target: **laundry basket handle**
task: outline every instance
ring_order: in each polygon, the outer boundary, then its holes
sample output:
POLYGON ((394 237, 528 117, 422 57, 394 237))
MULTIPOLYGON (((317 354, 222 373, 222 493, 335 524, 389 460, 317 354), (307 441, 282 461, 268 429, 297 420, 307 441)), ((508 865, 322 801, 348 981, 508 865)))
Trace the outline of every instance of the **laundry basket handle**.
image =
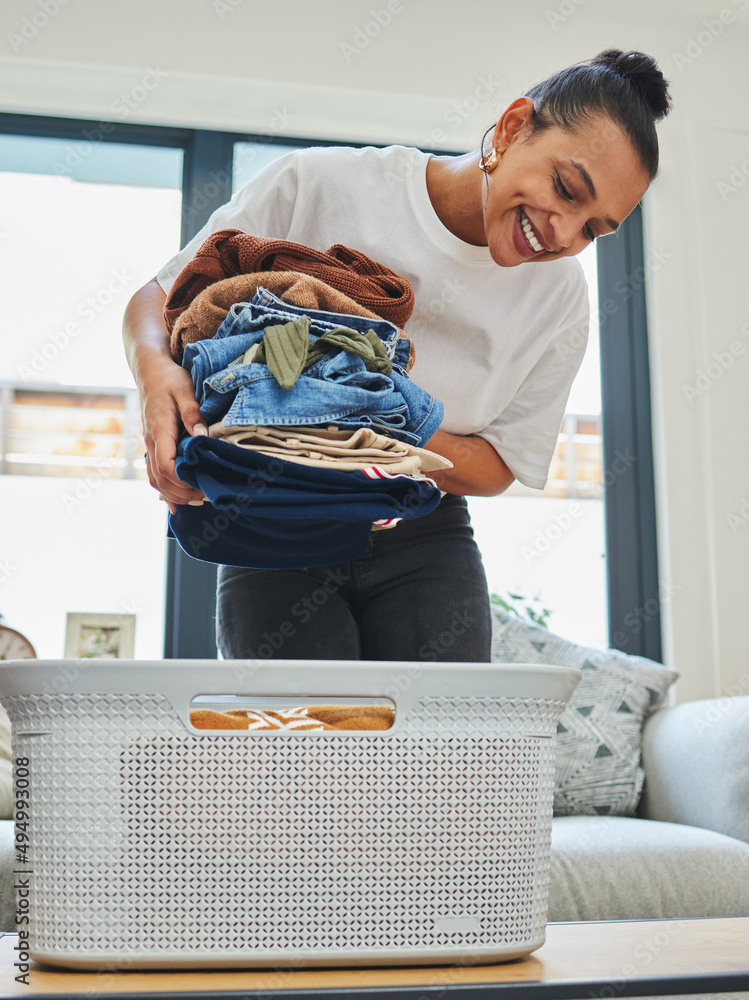
MULTIPOLYGON (((382 732, 390 734, 426 692, 434 692, 434 665, 401 662, 278 660, 232 660, 217 662, 207 669, 199 671, 189 670, 189 679, 176 670, 166 677, 167 687, 163 692, 186 725, 196 697, 229 696, 251 702, 253 698, 293 700, 297 706, 324 701, 328 703, 361 699, 364 704, 376 701, 394 705, 395 715, 393 726, 382 732)), ((452 686, 448 683, 444 693, 455 694, 454 677, 452 686)), ((453 671, 437 670, 438 674, 449 679, 453 671)))

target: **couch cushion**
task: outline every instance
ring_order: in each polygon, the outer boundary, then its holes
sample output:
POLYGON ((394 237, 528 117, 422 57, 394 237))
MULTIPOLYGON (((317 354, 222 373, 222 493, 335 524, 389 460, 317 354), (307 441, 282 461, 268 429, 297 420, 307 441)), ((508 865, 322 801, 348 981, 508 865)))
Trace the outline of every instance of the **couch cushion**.
POLYGON ((554 807, 555 815, 635 815, 644 779, 641 763, 641 736, 644 719, 657 710, 664 702, 668 689, 678 676, 675 671, 651 660, 613 650, 600 650, 578 645, 493 606, 492 661, 509 663, 543 663, 574 667, 582 671, 583 676, 560 720, 558 728, 554 807))
POLYGON ((646 818, 705 827, 749 843, 749 696, 731 696, 716 699, 688 702, 657 713, 648 720, 643 730, 643 762, 647 776, 640 806, 640 815, 646 818))
POLYGON ((677 824, 619 817, 560 817, 553 820, 552 837, 549 921, 557 921, 724 917, 749 915, 749 844, 705 829, 677 824))

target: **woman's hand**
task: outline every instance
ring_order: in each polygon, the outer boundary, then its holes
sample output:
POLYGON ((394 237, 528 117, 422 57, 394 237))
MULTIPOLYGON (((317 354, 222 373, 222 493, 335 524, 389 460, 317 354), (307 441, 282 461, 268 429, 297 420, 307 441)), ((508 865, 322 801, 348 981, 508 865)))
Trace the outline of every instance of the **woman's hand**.
POLYGON ((207 433, 194 393, 192 381, 188 372, 171 360, 154 363, 142 372, 140 388, 143 431, 147 452, 146 463, 149 482, 163 497, 172 513, 176 513, 176 504, 203 503, 205 496, 177 478, 174 464, 179 436, 183 425, 193 435, 207 433))
POLYGON ((187 371, 173 361, 169 346, 169 335, 163 315, 166 296, 154 278, 135 294, 126 308, 123 324, 123 337, 127 358, 140 395, 144 439, 147 450, 146 462, 149 482, 163 497, 172 513, 176 513, 176 504, 203 503, 204 496, 177 478, 174 465, 178 439, 183 426, 193 435, 207 432, 195 397, 191 378, 187 371))

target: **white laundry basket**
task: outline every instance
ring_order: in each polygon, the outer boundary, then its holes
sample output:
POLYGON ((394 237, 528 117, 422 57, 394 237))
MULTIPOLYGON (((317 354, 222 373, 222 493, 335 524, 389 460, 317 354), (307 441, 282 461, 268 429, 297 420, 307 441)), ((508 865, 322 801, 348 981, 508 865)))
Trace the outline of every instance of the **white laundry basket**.
POLYGON ((15 661, 0 665, 0 699, 12 718, 16 790, 17 869, 26 869, 30 954, 36 959, 73 967, 335 966, 493 962, 520 957, 543 944, 546 926, 556 723, 581 674, 573 669, 541 665, 451 664, 322 661, 63 661, 15 661), (193 697, 223 695, 288 701, 388 698, 396 705, 394 723, 388 731, 196 731, 189 721, 193 697))

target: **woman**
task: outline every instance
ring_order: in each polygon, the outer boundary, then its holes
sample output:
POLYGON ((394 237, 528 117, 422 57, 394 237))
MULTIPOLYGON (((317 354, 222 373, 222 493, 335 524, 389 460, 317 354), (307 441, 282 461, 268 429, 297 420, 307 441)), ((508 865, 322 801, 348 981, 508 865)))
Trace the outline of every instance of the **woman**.
POLYGON ((202 232, 132 299, 125 316, 124 337, 130 365, 141 395, 149 480, 169 504, 200 503, 203 497, 176 478, 173 465, 180 422, 192 434, 205 432, 188 373, 171 360, 163 314, 165 296, 177 275, 211 232, 232 227, 260 236, 282 238, 323 250, 338 242, 356 248, 405 277, 414 287, 416 306, 406 331, 417 347, 412 379, 445 404, 445 420, 427 447, 453 461, 453 469, 433 475, 446 495, 435 512, 386 531, 372 531, 367 553, 353 563, 291 572, 219 567, 217 639, 224 658, 259 657, 466 661, 489 661, 490 619, 486 580, 468 517, 464 495, 500 495, 515 478, 530 487, 543 488, 572 379, 581 361, 588 324, 587 295, 581 269, 571 258, 596 238, 614 232, 641 199, 658 168, 656 122, 670 110, 667 84, 651 57, 612 49, 548 78, 508 106, 480 150, 458 156, 433 156, 403 147, 380 149, 317 148, 291 153, 265 169, 214 215, 202 232))

